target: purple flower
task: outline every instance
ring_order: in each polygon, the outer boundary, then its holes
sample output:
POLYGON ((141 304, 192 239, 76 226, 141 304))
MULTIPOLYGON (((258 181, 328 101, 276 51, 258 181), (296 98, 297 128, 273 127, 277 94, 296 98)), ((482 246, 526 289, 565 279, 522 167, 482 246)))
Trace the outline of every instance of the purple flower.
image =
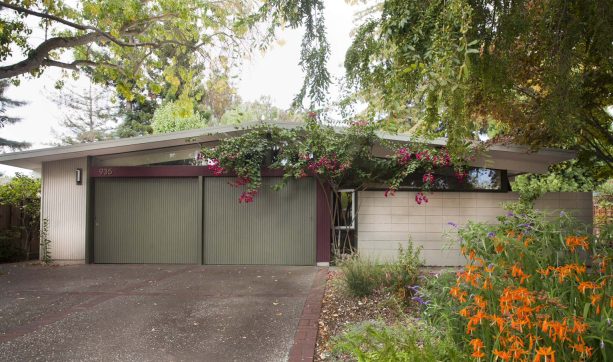
POLYGON ((448 221, 448 225, 449 225, 455 228, 458 228, 458 225, 455 223, 450 221, 449 223, 448 221))
POLYGON ((560 211, 560 217, 562 217, 566 216, 566 213, 564 211, 560 211))
POLYGON ((514 213, 513 212, 509 212, 508 211, 507 216, 510 217, 514 216, 514 213))
POLYGON ((411 299, 417 302, 421 305, 426 305, 429 303, 423 300, 423 299, 417 296, 416 296, 411 299))
POLYGON ((495 236, 496 234, 494 232, 490 232, 486 235, 490 238, 496 237, 495 236))
POLYGON ((419 286, 417 285, 413 285, 415 286, 407 286, 407 289, 409 289, 416 293, 418 292, 419 288, 419 286))

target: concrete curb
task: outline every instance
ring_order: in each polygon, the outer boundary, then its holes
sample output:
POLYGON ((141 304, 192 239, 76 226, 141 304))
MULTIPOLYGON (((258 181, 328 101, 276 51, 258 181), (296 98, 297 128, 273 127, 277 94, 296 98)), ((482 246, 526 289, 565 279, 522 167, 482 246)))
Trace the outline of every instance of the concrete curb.
POLYGON ((309 361, 313 361, 315 350, 318 331, 318 323, 321 310, 323 297, 327 280, 328 268, 321 268, 316 274, 307 298, 305 302, 301 316, 294 337, 294 341, 289 354, 289 362, 309 361))

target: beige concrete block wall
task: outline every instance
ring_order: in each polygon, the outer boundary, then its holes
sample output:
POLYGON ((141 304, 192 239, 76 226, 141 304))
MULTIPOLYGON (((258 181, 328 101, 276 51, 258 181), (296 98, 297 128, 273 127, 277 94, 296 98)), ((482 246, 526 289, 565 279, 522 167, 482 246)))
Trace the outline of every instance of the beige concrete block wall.
POLYGON ((47 162, 43 163, 42 174, 42 208, 41 212, 42 218, 48 219, 51 257, 55 260, 61 260, 84 261, 85 257, 86 229, 87 162, 87 158, 77 158, 58 161, 47 162), (83 182, 80 186, 76 184, 75 172, 80 167, 83 171, 83 182))
MULTIPOLYGON (((358 250, 362 256, 384 261, 396 259, 399 245, 406 246, 409 238, 417 245, 423 247, 422 255, 428 266, 455 266, 464 264, 465 260, 459 252, 459 247, 446 236, 453 236, 454 229, 448 222, 463 225, 470 221, 493 223, 497 222, 497 217, 505 214, 502 204, 509 201, 516 201, 519 196, 515 193, 498 193, 442 192, 427 194, 430 203, 419 205, 414 201, 416 192, 397 192, 395 196, 385 198, 383 191, 363 191, 358 193, 357 219, 358 223, 358 250)), ((535 208, 558 214, 562 209, 571 213, 586 223, 592 224, 592 193, 547 193, 536 202, 535 208)))

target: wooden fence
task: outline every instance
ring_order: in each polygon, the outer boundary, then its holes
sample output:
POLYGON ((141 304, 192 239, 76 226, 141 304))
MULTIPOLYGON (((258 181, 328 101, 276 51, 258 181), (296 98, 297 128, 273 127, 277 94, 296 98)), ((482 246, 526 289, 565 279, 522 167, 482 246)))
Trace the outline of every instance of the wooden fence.
MULTIPOLYGON (((18 230, 20 223, 21 213, 19 209, 14 207, 4 205, 0 205, 0 233, 6 234, 10 229, 18 230)), ((22 233, 16 233, 18 236, 14 238, 9 238, 2 241, 7 246, 12 246, 20 248, 24 245, 25 239, 25 235, 22 233)), ((37 259, 39 254, 39 236, 37 232, 32 238, 30 244, 30 259, 37 259)))

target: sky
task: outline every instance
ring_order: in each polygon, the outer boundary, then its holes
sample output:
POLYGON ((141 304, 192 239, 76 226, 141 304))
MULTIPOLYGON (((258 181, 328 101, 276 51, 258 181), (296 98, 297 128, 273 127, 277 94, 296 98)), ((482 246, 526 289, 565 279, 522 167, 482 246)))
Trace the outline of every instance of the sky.
MULTIPOLYGON (((278 40, 265 54, 257 54, 244 62, 237 85, 239 96, 246 101, 254 101, 263 96, 270 96, 274 105, 285 109, 289 107, 294 96, 298 92, 303 80, 303 75, 299 65, 300 47, 302 35, 301 29, 289 29, 279 33, 278 40)), ((48 147, 57 139, 52 130, 61 131, 59 125, 62 115, 62 110, 50 100, 50 93, 55 94, 54 83, 61 78, 61 73, 55 69, 48 69, 40 78, 23 80, 20 85, 9 89, 6 94, 13 99, 27 101, 27 105, 10 111, 9 114, 21 117, 21 122, 0 129, 0 137, 16 140, 30 142, 33 149, 48 147)), ((354 15, 361 7, 347 5, 345 0, 327 0, 325 14, 331 53, 327 67, 333 77, 341 77, 344 73, 343 62, 345 53, 351 42, 351 32, 354 27, 354 15)), ((8 166, 0 165, 0 173, 7 175, 23 170, 8 166)), ((338 90, 333 84, 329 94, 333 98, 338 94, 338 90)))

